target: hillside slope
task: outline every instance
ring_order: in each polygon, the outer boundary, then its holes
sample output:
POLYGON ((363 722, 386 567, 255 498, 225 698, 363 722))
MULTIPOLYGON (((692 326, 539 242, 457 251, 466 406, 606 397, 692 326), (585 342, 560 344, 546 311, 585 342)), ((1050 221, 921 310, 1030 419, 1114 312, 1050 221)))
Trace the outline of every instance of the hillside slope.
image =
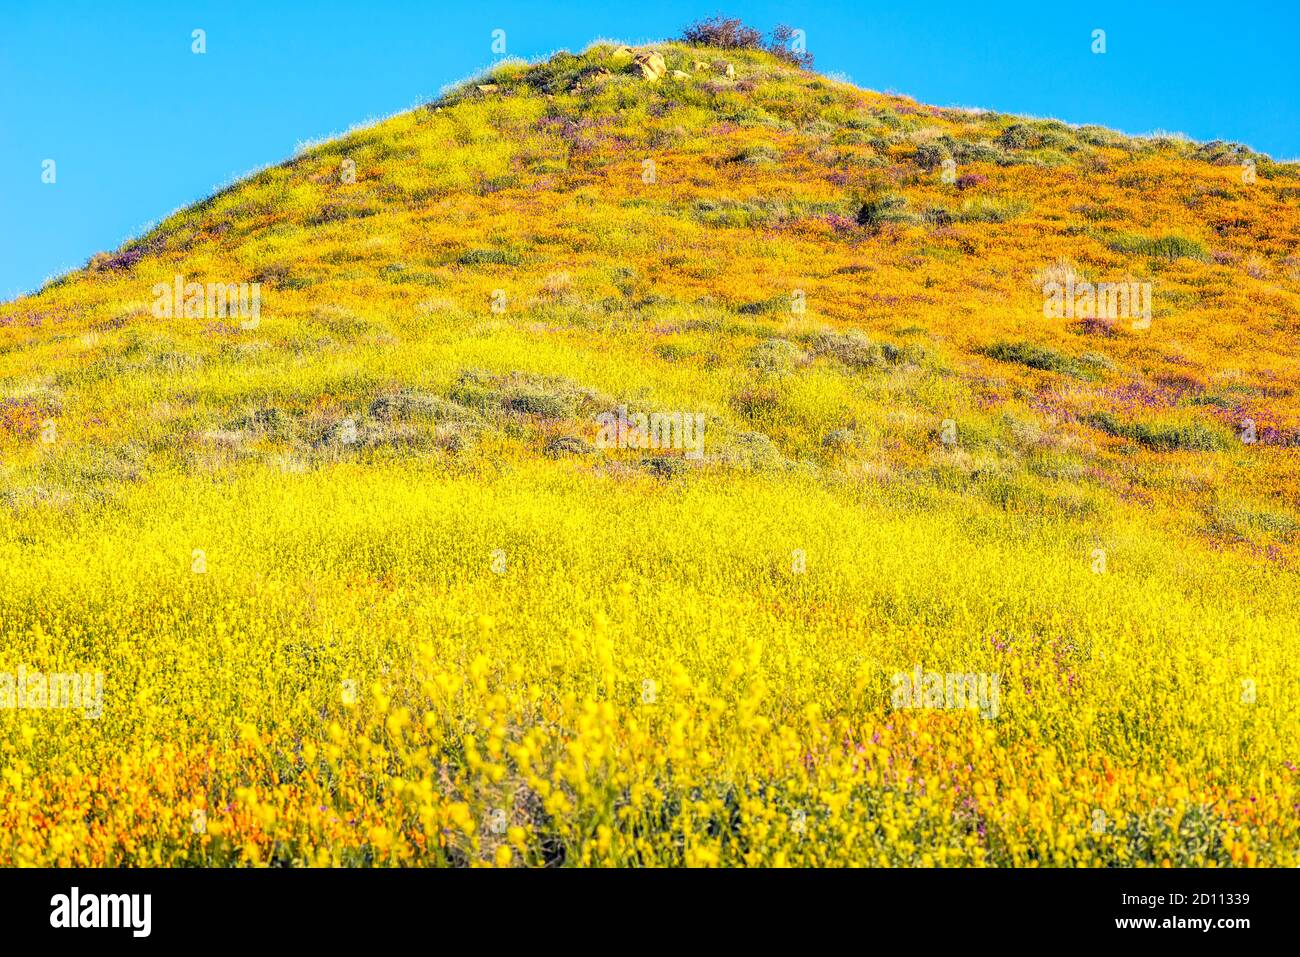
POLYGON ((430 105, 332 141, 241 182, 0 312, 0 671, 103 673, 103 716, 36 708, 0 713, 0 859, 44 863, 465 863, 1296 864, 1300 592, 1296 587, 1300 429, 1300 170, 1231 144, 1127 138, 1100 128, 929 107, 802 72, 765 53, 662 44, 639 51, 603 44, 534 65, 507 63, 430 105), (899 704, 899 674, 995 676, 999 696, 981 708, 899 704), (620 410, 703 424, 674 448, 606 447, 620 410), (242 314, 216 309, 210 284, 249 284, 242 314))

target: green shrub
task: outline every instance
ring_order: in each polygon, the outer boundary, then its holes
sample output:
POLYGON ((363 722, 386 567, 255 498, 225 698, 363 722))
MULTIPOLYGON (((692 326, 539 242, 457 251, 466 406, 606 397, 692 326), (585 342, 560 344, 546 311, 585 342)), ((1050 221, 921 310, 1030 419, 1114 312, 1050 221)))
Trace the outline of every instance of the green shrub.
POLYGON ((1113 436, 1130 439, 1156 451, 1221 451, 1230 447, 1229 441, 1222 433, 1199 422, 1173 423, 1122 422, 1110 412, 1092 413, 1086 420, 1089 424, 1113 436))
POLYGON ((548 457, 557 458, 569 456, 594 454, 598 450, 582 437, 573 435, 557 435, 548 440, 545 447, 545 453, 548 457))
POLYGON ((853 331, 848 333, 822 332, 809 336, 809 347, 814 355, 832 357, 852 368, 858 369, 873 368, 919 362, 925 354, 919 346, 910 345, 901 348, 890 343, 873 342, 859 332, 853 331))
POLYGON ((1038 145, 1032 129, 1025 123, 1015 123, 1003 130, 996 139, 997 143, 1005 149, 1021 150, 1038 145))
POLYGON ((1058 122, 1048 121, 1038 122, 1017 122, 1004 129, 995 141, 1005 149, 1020 150, 1049 148, 1064 149, 1074 146, 1074 138, 1068 128, 1058 122))
POLYGON ((775 210, 769 206, 758 202, 747 202, 736 200, 700 200, 695 202, 693 209, 694 216, 704 225, 727 228, 750 228, 765 225, 775 217, 775 210))
POLYGON ((571 418, 583 410, 591 411, 600 408, 607 408, 611 403, 608 398, 564 378, 535 375, 518 371, 502 375, 474 370, 464 370, 449 392, 450 399, 457 404, 486 413, 502 411, 545 418, 571 418))
POLYGON ((771 165, 781 161, 781 154, 779 150, 763 144, 747 146, 729 157, 727 162, 739 163, 750 165, 771 165))
POLYGON ((1089 125, 1078 128, 1075 133, 1078 140, 1088 145, 1102 147, 1114 147, 1130 149, 1133 145, 1128 138, 1116 132, 1100 126, 1089 125))
POLYGON ((743 315, 768 315, 791 311, 792 301, 791 296, 787 294, 781 294, 766 299, 744 304, 738 308, 738 312, 743 315))
POLYGON ((950 224, 954 221, 954 217, 950 210, 943 206, 937 205, 932 205, 923 209, 921 213, 921 218, 923 222, 929 225, 940 226, 945 226, 950 224))
POLYGON ((791 373, 798 362, 804 358, 802 351, 788 340, 780 338, 769 338, 758 344, 750 353, 749 366, 764 375, 781 376, 791 373))
POLYGON ((1300 528, 1295 519, 1285 513, 1255 510, 1239 505, 1216 505, 1209 509, 1210 526, 1212 531, 1239 539, 1248 540, 1254 537, 1251 533, 1260 533, 1290 542, 1300 528))
POLYGON ((1074 376, 1080 376, 1082 372, 1077 362, 1072 358, 1040 345, 1028 342, 1009 343, 998 342, 984 350, 984 354, 999 361, 1016 363, 1031 368, 1074 376))
POLYGON ((917 147, 912 157, 914 163, 924 169, 935 169, 942 165, 944 161, 952 158, 952 154, 947 147, 939 143, 923 143, 917 147))
POLYGON ((1010 158, 1004 151, 991 143, 980 140, 959 140, 949 142, 949 147, 955 160, 963 164, 984 162, 1004 165, 1009 162, 1010 158))
POLYGON ((1268 158, 1255 152, 1243 144, 1215 140, 1198 146, 1191 154, 1194 158, 1217 165, 1234 165, 1241 164, 1248 160, 1257 161, 1268 158))
POLYGON ((903 195, 890 193, 879 196, 863 204, 857 214, 856 221, 860 225, 875 229, 888 222, 910 222, 915 220, 915 215, 909 211, 907 198, 903 195))
POLYGON ((382 395, 372 401, 368 410, 371 417, 383 422, 437 421, 456 420, 464 417, 463 409, 441 397, 413 390, 403 390, 398 392, 382 395))
POLYGON ((493 249, 474 249, 461 254, 456 261, 462 265, 501 265, 516 266, 520 264, 522 260, 518 254, 511 250, 493 249))
POLYGON ((992 222, 999 223, 1008 221, 1026 212, 1029 208, 1028 202, 1019 198, 1005 199, 996 197, 980 196, 964 201, 955 215, 956 219, 965 222, 992 222))
POLYGON ((1145 237, 1129 233, 1116 233, 1108 237, 1106 244, 1114 251, 1132 255, 1144 255, 1169 260, 1188 258, 1204 261, 1209 257, 1204 246, 1199 241, 1176 234, 1170 234, 1156 238, 1145 237))
POLYGON ((576 410, 575 404, 570 397, 559 393, 533 388, 519 388, 506 396, 503 402, 504 408, 508 411, 524 414, 535 415, 545 418, 564 418, 572 416, 576 410))

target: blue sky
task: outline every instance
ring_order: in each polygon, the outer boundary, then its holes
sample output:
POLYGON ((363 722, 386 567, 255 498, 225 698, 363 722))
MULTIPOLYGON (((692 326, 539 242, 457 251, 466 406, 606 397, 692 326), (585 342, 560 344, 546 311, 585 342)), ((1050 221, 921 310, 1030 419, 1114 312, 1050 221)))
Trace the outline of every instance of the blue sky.
POLYGON ((843 74, 865 87, 904 93, 937 105, 971 106, 1106 125, 1128 132, 1178 131, 1197 139, 1233 139, 1280 158, 1300 158, 1300 5, 1294 0, 1233 4, 1201 2, 950 2, 946 0, 799 2, 512 3, 360 0, 283 3, 102 2, 5 0, 0 13, 0 299, 8 299, 139 233, 143 228, 252 170, 288 158, 298 145, 410 107, 493 61, 492 30, 505 30, 508 55, 530 59, 606 37, 635 41, 672 37, 687 23, 722 10, 766 30, 781 21, 803 30, 821 71, 843 74), (1091 53, 1094 29, 1106 30, 1106 53, 1091 53), (206 31, 206 54, 191 52, 194 29, 206 31), (42 163, 54 159, 56 182, 42 183, 42 163))

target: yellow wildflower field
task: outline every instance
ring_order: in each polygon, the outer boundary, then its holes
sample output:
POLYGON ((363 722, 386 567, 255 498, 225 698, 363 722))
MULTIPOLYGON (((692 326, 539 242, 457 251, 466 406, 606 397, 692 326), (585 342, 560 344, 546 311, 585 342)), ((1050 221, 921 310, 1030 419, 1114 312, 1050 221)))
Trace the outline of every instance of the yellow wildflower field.
POLYGON ((833 81, 759 51, 603 44, 536 64, 505 63, 426 106, 319 145, 241 182, 0 312, 0 862, 19 865, 896 866, 1292 866, 1300 864, 1300 592, 1297 588, 1300 169, 1231 144, 1199 144, 922 104, 833 81))

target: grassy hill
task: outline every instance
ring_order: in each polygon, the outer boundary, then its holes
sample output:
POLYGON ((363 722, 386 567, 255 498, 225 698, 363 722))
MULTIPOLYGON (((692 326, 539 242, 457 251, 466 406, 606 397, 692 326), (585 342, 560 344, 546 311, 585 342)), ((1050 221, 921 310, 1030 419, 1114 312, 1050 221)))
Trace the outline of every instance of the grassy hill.
POLYGON ((505 63, 429 105, 307 150, 175 215, 124 247, 0 310, 0 639, 13 709, 0 708, 0 861, 69 864, 589 864, 1296 865, 1300 597, 1296 579, 1300 438, 1300 170, 1233 144, 1206 144, 921 104, 827 79, 765 52, 666 43, 634 50, 604 43, 539 64, 505 63), (699 448, 609 448, 605 424, 619 411, 702 416, 699 448), (19 669, 103 675, 102 712, 15 706, 19 669), (984 708, 897 695, 901 674, 974 675, 998 693, 984 708), (243 313, 224 311, 186 284, 249 284, 243 313), (1091 282, 1135 293, 1119 312, 1074 296, 1091 282), (1069 291, 1069 307, 1053 311, 1047 288, 1069 291))

